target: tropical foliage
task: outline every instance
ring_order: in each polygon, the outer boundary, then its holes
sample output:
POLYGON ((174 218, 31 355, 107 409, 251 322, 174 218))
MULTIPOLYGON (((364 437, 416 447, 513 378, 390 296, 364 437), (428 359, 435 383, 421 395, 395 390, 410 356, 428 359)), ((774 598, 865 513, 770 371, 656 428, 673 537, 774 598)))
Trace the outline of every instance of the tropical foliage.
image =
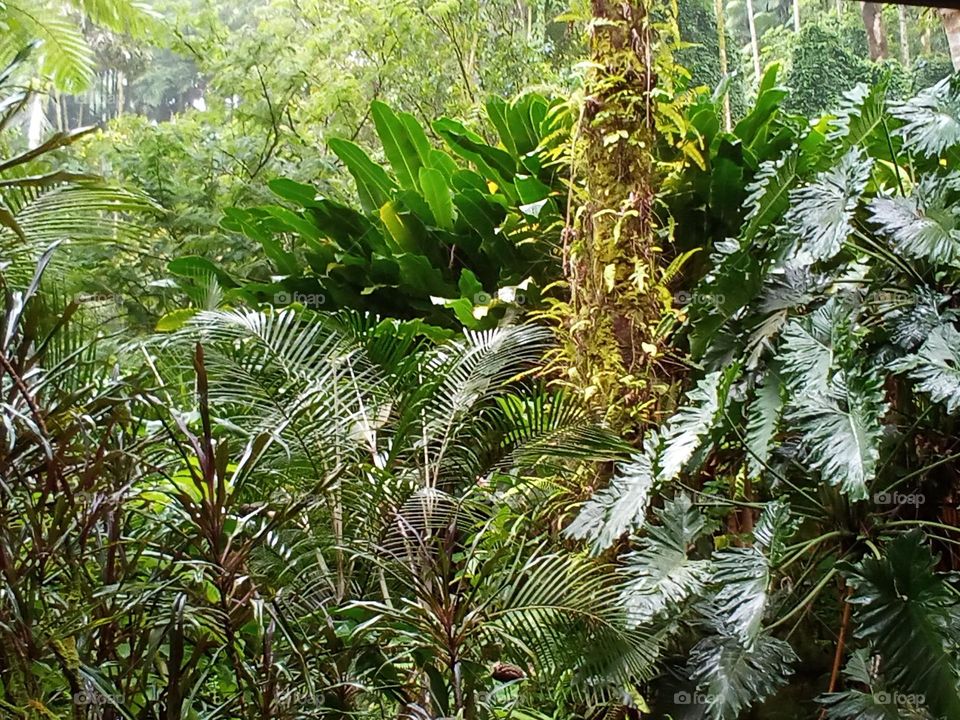
POLYGON ((863 16, 899 24, 895 60, 870 61, 860 16, 818 1, 572 3, 328 0, 207 3, 0 0, 0 176, 0 717, 21 720, 300 720, 329 717, 484 720, 820 718, 844 720, 960 718, 960 526, 957 515, 960 309, 960 78, 918 84, 927 60, 938 58, 940 17, 865 7, 863 16))
POLYGON ((234 280, 226 269, 213 267, 201 257, 181 257, 169 269, 187 280, 187 289, 204 288, 212 277, 228 290, 227 299, 238 296, 253 302, 268 300, 279 306, 295 301, 316 308, 356 308, 403 318, 420 317, 442 325, 457 324, 476 329, 495 326, 508 308, 538 303, 540 290, 557 276, 561 225, 562 175, 544 142, 555 144, 569 135, 568 114, 539 95, 529 94, 509 103, 496 97, 486 103, 487 116, 500 141, 493 145, 458 121, 441 117, 430 128, 445 141, 447 150, 435 148, 414 116, 375 102, 370 111, 391 171, 373 161, 357 144, 343 138, 330 139, 329 146, 353 177, 359 209, 319 194, 314 187, 279 177, 268 185, 285 204, 252 209, 228 208, 222 225, 258 243, 266 261, 261 280, 234 280))
MULTIPOLYGON (((953 207, 959 190, 949 165, 957 149, 954 81, 947 80, 907 101, 885 101, 883 85, 852 89, 840 114, 806 126, 769 118, 761 125, 783 144, 750 175, 723 154, 738 138, 724 133, 707 139, 727 178, 742 178, 746 199, 739 238, 716 240, 700 281, 692 288, 685 334, 699 379, 681 407, 585 506, 567 532, 602 551, 626 533, 641 533, 639 552, 624 558, 624 573, 636 578, 644 614, 684 601, 742 644, 736 655, 681 642, 677 649, 688 658, 685 693, 704 695, 707 712, 717 718, 736 717, 742 705, 762 699, 788 676, 792 653, 774 631, 824 623, 838 632, 836 662, 847 647, 859 648, 846 672, 874 693, 852 690, 823 696, 831 717, 888 716, 890 702, 937 718, 956 714, 958 666, 948 649, 957 642, 947 618, 958 610, 947 575, 936 573, 932 550, 948 553, 947 568, 954 568, 951 469, 955 459, 952 437, 957 402, 953 207), (689 507, 683 488, 696 491, 705 503, 730 504, 722 548, 709 556, 688 553, 707 521, 689 507), (648 527, 647 510, 655 491, 677 495, 648 527), (726 616, 700 600, 711 577, 726 616)), ((820 649, 804 644, 807 663, 817 663, 820 649)), ((755 128, 747 137, 756 144, 766 133, 755 128)), ((770 100, 771 89, 759 97, 758 106, 770 100)))

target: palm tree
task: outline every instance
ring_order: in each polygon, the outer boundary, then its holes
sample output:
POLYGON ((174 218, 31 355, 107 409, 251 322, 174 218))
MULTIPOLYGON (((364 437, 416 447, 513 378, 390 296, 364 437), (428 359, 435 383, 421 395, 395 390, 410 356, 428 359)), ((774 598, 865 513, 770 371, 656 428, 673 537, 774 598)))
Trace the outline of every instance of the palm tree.
MULTIPOLYGON (((497 686, 496 664, 545 684, 573 669, 582 702, 606 702, 606 690, 648 676, 653 644, 648 633, 627 629, 613 575, 597 563, 569 556, 550 541, 550 508, 571 490, 579 471, 626 449, 567 397, 518 378, 531 369, 547 346, 550 334, 536 327, 505 328, 432 344, 417 335, 417 323, 382 322, 347 314, 335 316, 289 311, 203 311, 173 336, 149 344, 154 367, 170 388, 188 381, 198 387, 199 432, 167 423, 183 450, 164 473, 173 482, 170 520, 181 537, 203 539, 201 558, 221 596, 221 634, 239 669, 230 705, 239 718, 267 707, 277 712, 296 688, 310 688, 317 709, 357 710, 372 702, 387 702, 403 715, 432 716, 446 712, 475 716, 497 686), (286 657, 287 672, 266 688, 253 681, 265 655, 241 641, 244 626, 258 602, 286 636, 272 640, 271 658, 286 657), (356 627, 348 636, 328 635, 329 624, 356 627), (273 537, 266 551, 256 551, 258 538, 273 537), (238 447, 233 470, 226 447, 238 447), (604 649, 613 645, 621 651, 613 658, 604 649), (304 651, 308 638, 322 638, 304 651)), ((182 402, 173 396, 163 402, 175 408, 182 402)))

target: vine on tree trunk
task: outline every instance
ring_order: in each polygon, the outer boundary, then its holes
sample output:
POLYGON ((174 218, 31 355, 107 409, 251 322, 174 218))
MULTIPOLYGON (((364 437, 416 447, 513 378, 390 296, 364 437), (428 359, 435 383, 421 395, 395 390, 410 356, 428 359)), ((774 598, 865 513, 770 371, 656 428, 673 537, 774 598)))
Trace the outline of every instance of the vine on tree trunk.
POLYGON ((678 269, 665 245, 670 241, 657 215, 658 170, 656 144, 673 138, 684 97, 676 97, 668 81, 678 70, 671 57, 679 42, 675 3, 596 0, 592 3, 591 60, 572 160, 574 189, 564 247, 564 267, 570 295, 569 315, 560 330, 569 381, 592 403, 604 409, 606 422, 630 438, 637 439, 674 387, 679 365, 669 362, 667 339, 678 318, 666 286, 678 269))

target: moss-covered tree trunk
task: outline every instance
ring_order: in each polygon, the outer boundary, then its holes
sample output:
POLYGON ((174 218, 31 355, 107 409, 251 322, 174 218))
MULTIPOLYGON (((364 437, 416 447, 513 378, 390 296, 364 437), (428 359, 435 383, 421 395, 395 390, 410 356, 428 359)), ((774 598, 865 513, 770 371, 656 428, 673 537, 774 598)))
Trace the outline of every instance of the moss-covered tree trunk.
POLYGON ((654 216, 655 187, 653 154, 654 110, 651 92, 657 81, 653 71, 653 50, 647 3, 594 0, 591 45, 592 67, 587 82, 577 169, 587 197, 577 213, 567 266, 573 312, 569 334, 574 344, 574 377, 588 398, 607 410, 607 418, 616 429, 636 436, 654 402, 658 359, 655 334, 662 304, 654 287, 660 253, 656 240, 654 216))

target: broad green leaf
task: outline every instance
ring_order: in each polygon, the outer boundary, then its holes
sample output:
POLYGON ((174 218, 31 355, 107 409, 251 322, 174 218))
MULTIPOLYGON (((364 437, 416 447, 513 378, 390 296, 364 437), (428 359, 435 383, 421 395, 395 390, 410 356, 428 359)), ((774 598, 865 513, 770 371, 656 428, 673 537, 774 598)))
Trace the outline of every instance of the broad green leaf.
POLYGON ((429 206, 438 227, 448 230, 453 229, 454 217, 454 207, 450 188, 442 172, 433 168, 422 167, 419 171, 419 182, 423 195, 429 206))
POLYGON ((761 476, 765 470, 771 454, 772 444, 779 426, 784 404, 782 397, 782 381, 774 371, 770 370, 765 375, 762 382, 757 386, 754 397, 747 410, 747 422, 745 444, 748 450, 746 461, 749 474, 754 478, 761 476))
POLYGON ((701 446, 709 432, 719 420, 723 413, 729 388, 739 372, 739 366, 735 364, 723 372, 716 371, 709 374, 699 381, 695 387, 687 393, 685 404, 667 421, 662 436, 662 449, 659 455, 657 479, 663 483, 676 477, 701 446))
POLYGON ((706 615, 714 630, 733 638, 746 649, 752 647, 759 635, 764 614, 767 607, 770 576, 768 559, 755 547, 730 547, 713 553, 713 573, 711 579, 717 590, 708 607, 706 615))
POLYGON ((946 178, 927 176, 916 186, 912 195, 908 197, 878 197, 870 203, 871 220, 877 227, 880 234, 888 239, 896 252, 908 258, 921 259, 936 265, 960 266, 960 208, 956 201, 956 192, 960 185, 960 176, 952 175, 946 178))
POLYGON ((892 363, 891 368, 894 372, 903 373, 916 382, 919 390, 929 394, 933 401, 945 403, 948 414, 956 414, 960 408, 960 334, 953 325, 944 324, 937 328, 930 333, 916 352, 892 363))
POLYGON ((848 583, 853 590, 850 601, 855 607, 856 636, 867 641, 880 656, 884 675, 900 692, 921 694, 935 717, 960 718, 960 686, 957 681, 960 670, 955 652, 960 607, 946 577, 935 572, 937 562, 928 548, 928 541, 916 530, 886 543, 884 557, 878 558, 869 555, 856 565, 848 566, 848 583))
POLYGON ((693 560, 688 557, 688 549, 704 531, 704 518, 692 504, 688 495, 682 494, 675 499, 666 501, 663 509, 653 510, 660 523, 646 525, 646 535, 638 541, 638 550, 624 557, 624 574, 623 601, 628 613, 628 621, 634 625, 641 625, 649 622, 668 608, 677 606, 689 597, 693 597, 700 593, 710 574, 710 563, 705 560, 693 560))
POLYGON ((903 121, 904 125, 897 131, 904 139, 907 148, 929 157, 939 157, 947 150, 960 144, 960 81, 954 75, 942 80, 935 85, 922 91, 909 100, 892 104, 890 111, 893 116, 903 121))
POLYGON ((822 173, 811 183, 790 193, 790 208, 784 219, 787 228, 799 241, 799 255, 814 262, 833 258, 840 250, 853 229, 852 221, 861 196, 865 189, 872 166, 872 161, 864 157, 858 148, 853 148, 844 155, 835 167, 822 173))
POLYGON ((706 717, 712 720, 736 720, 744 709, 770 696, 787 682, 797 658, 790 646, 782 640, 764 634, 759 636, 751 648, 747 649, 731 638, 712 636, 700 640, 691 651, 687 666, 689 676, 696 688, 696 699, 704 698, 706 717))
POLYGON ((777 499, 766 504, 754 529, 754 537, 758 546, 763 549, 771 564, 775 565, 783 558, 786 543, 795 533, 800 523, 800 519, 792 516, 789 502, 783 499, 777 499))
POLYGON ((744 242, 751 242, 762 231, 768 231, 773 222, 789 208, 789 194, 798 178, 798 152, 789 152, 777 160, 763 162, 753 181, 747 188, 748 195, 745 204, 748 209, 742 234, 744 242))
MULTIPOLYGON (((423 163, 421 152, 425 155, 429 148, 419 147, 400 118, 384 103, 375 100, 371 105, 371 112, 378 135, 384 148, 384 152, 392 167, 401 187, 407 189, 419 189, 419 171, 423 163)), ((420 141, 427 141, 424 137, 420 141)))
POLYGON ((827 393, 814 390, 800 395, 793 402, 787 416, 792 428, 800 432, 800 441, 806 466, 819 471, 824 481, 838 487, 853 500, 864 500, 869 496, 868 487, 876 472, 883 430, 882 419, 886 411, 882 377, 875 373, 856 374, 849 372, 842 383, 837 379, 827 393))
POLYGON ((195 308, 181 308, 165 314, 158 321, 155 328, 157 332, 170 332, 178 330, 188 321, 195 316, 199 311, 195 308))
POLYGON ((572 538, 588 540, 596 553, 611 546, 625 533, 638 530, 644 523, 654 483, 653 458, 659 441, 655 434, 645 440, 644 450, 635 454, 629 461, 618 466, 608 486, 596 492, 583 506, 574 520, 565 530, 565 535, 572 538))
POLYGON ((357 145, 349 141, 333 137, 328 143, 331 149, 346 166, 355 181, 361 205, 366 212, 374 213, 389 200, 397 189, 396 185, 389 177, 383 167, 373 162, 365 152, 357 145))

